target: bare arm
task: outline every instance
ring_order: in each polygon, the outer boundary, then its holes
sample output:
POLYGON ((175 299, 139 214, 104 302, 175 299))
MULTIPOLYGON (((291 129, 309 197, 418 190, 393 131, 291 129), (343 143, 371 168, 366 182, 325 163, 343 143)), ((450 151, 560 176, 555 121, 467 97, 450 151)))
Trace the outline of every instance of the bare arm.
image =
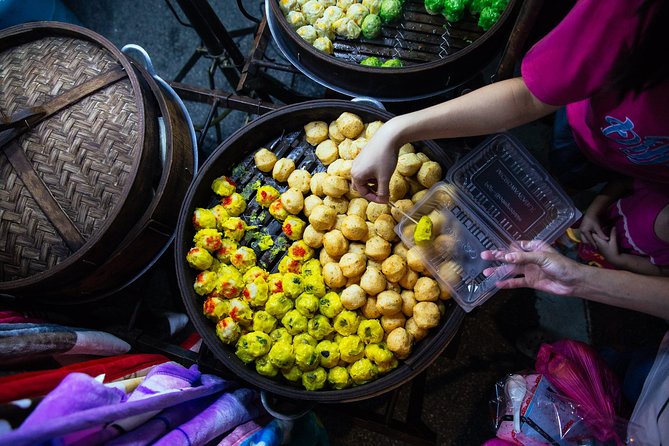
MULTIPOLYGON (((573 296, 626 309, 642 312, 669 320, 669 277, 645 275, 619 270, 599 268, 581 264, 564 256, 542 241, 520 242, 523 250, 517 249, 510 251, 485 251, 480 255, 483 259, 503 262, 502 271, 517 276, 497 282, 498 288, 531 288, 563 296, 573 296)), ((483 273, 490 275, 498 268, 489 268, 483 273)))
POLYGON ((559 108, 542 102, 532 95, 522 78, 513 78, 484 86, 467 94, 428 108, 393 118, 390 123, 395 129, 398 147, 405 143, 421 140, 472 136, 488 134, 504 131, 546 116, 559 108))
POLYGON ((530 122, 554 112, 558 107, 543 103, 533 96, 521 78, 514 78, 487 85, 462 96, 428 108, 395 117, 390 120, 381 127, 354 161, 352 171, 353 184, 364 197, 373 201, 384 202, 388 201, 388 186, 392 173, 396 167, 399 148, 404 144, 422 140, 463 137, 496 133, 530 122))

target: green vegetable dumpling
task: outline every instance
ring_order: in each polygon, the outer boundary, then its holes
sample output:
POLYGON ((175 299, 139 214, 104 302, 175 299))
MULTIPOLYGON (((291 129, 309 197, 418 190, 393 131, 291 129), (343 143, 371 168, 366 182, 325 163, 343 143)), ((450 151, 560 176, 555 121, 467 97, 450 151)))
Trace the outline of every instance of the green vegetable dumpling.
POLYGON ((363 36, 368 39, 372 39, 377 37, 381 31, 382 22, 380 17, 376 14, 370 12, 363 20, 361 24, 361 32, 363 36))

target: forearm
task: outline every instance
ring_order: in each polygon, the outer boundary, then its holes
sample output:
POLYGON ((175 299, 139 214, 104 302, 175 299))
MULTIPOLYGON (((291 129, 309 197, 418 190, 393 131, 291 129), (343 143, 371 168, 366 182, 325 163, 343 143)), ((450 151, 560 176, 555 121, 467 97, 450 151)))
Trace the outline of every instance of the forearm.
POLYGON ((666 268, 661 267, 650 262, 649 258, 631 254, 623 253, 618 255, 615 259, 606 258, 609 262, 618 268, 642 274, 651 275, 667 275, 666 268))
POLYGON ((467 94, 437 105, 393 118, 390 123, 394 128, 396 143, 401 144, 427 139, 437 139, 483 135, 504 131, 535 120, 554 112, 558 107, 547 105, 535 98, 529 91, 520 77, 494 83, 475 90, 467 94))
POLYGON ((581 265, 577 273, 578 277, 573 280, 574 288, 572 295, 593 301, 653 315, 665 319, 669 319, 669 277, 644 275, 634 273, 626 271, 599 268, 581 265))

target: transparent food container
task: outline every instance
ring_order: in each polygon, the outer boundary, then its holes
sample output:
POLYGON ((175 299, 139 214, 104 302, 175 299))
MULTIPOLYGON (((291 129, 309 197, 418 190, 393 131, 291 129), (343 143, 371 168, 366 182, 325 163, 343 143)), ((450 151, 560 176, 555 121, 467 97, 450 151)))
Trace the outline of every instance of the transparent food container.
POLYGON ((412 207, 394 229, 406 246, 417 252, 426 268, 441 285, 447 287, 458 304, 467 312, 482 304, 496 292, 495 282, 507 277, 499 270, 488 278, 483 275, 483 269, 501 264, 480 259, 481 251, 492 249, 507 249, 517 241, 538 239, 551 244, 582 215, 561 188, 531 154, 511 135, 502 133, 491 136, 450 168, 444 181, 435 184, 421 200, 412 207), (413 238, 415 222, 425 215, 429 216, 433 224, 432 239, 417 246, 413 238))

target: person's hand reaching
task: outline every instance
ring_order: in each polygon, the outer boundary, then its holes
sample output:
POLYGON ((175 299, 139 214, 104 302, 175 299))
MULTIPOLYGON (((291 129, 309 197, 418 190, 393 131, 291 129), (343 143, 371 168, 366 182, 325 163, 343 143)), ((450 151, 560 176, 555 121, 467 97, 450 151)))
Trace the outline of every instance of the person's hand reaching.
POLYGON ((374 202, 387 203, 389 199, 389 183, 397 164, 399 146, 396 144, 390 120, 379 128, 357 157, 353 161, 351 172, 353 185, 362 197, 374 202))
POLYGON ((574 288, 579 276, 582 265, 564 256, 543 241, 522 241, 519 248, 513 248, 509 250, 490 250, 481 252, 481 258, 485 260, 504 262, 502 266, 487 268, 483 273, 488 277, 497 271, 502 274, 511 273, 514 277, 496 282, 496 286, 501 289, 520 288, 530 288, 558 295, 572 295, 574 288))

